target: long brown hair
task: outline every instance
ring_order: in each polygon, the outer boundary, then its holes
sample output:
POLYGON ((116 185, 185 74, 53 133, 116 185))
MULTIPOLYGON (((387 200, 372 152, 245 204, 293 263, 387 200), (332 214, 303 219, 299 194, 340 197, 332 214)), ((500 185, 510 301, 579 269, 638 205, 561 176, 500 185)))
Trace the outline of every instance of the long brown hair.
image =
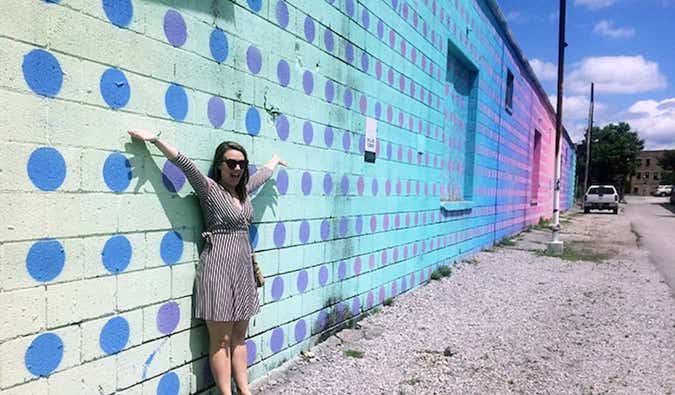
MULTIPOLYGON (((246 161, 248 161, 247 153, 243 146, 235 142, 229 141, 225 141, 216 148, 210 174, 213 180, 220 184, 221 178, 221 174, 219 167, 224 161, 224 156, 227 150, 236 150, 242 153, 246 161)), ((235 191, 239 200, 243 203, 246 199, 246 188, 249 178, 249 170, 247 165, 246 168, 242 169, 243 172, 239 182, 235 188, 235 191)))

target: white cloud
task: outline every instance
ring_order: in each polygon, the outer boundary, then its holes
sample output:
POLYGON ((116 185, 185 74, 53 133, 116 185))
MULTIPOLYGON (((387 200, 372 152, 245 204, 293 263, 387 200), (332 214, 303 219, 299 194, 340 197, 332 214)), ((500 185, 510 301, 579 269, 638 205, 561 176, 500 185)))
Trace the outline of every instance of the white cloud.
POLYGON ((647 149, 675 149, 675 97, 665 99, 661 101, 651 100, 644 100, 635 102, 627 111, 626 117, 625 121, 629 123, 633 129, 638 130, 640 137, 645 139, 647 149))
POLYGON ((529 62, 533 70, 537 76, 540 81, 557 81, 557 67, 554 63, 547 62, 534 58, 529 62))
POLYGON ((614 38, 628 38, 634 36, 635 30, 631 28, 614 28, 611 21, 602 20, 596 24, 593 30, 594 33, 607 37, 614 38))
POLYGON ((616 3, 616 0, 575 0, 574 4, 577 6, 584 6, 592 10, 596 10, 602 8, 608 7, 616 3))
POLYGON ((595 82, 596 92, 601 93, 631 94, 645 92, 665 88, 667 84, 666 77, 660 72, 658 63, 646 60, 641 56, 607 56, 603 57, 593 57, 585 58, 579 63, 572 66, 572 70, 566 78, 566 86, 569 91, 576 94, 588 92, 591 82, 595 82))
MULTIPOLYGON (((590 98, 583 95, 575 96, 563 96, 563 123, 573 141, 578 142, 582 139, 588 125, 588 119, 590 103, 590 98)), ((607 105, 601 102, 596 101, 594 104, 594 125, 596 126, 601 124, 607 109, 607 105)), ((556 96, 549 96, 549 100, 555 110, 556 108, 556 96)))

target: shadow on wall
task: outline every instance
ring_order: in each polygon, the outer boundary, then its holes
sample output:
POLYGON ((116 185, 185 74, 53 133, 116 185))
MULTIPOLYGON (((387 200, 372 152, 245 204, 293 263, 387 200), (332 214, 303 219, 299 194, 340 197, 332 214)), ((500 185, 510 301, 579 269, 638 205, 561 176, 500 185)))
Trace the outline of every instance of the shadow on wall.
MULTIPOLYGON (((230 0, 145 0, 146 2, 153 3, 157 3, 172 8, 180 10, 188 10, 192 12, 200 13, 229 21, 234 21, 234 3, 230 0)), ((247 0, 247 1, 252 9, 260 11, 263 5, 263 0, 247 0)))

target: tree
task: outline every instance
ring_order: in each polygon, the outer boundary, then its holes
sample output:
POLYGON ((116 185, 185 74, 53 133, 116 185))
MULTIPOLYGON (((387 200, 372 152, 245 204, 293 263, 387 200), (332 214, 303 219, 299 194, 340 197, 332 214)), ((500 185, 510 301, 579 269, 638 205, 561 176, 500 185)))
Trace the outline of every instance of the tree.
POLYGON ((658 160, 658 164, 666 173, 662 177, 662 183, 667 184, 675 184, 675 150, 669 150, 664 152, 662 156, 658 160))
MULTIPOLYGON (((616 187, 622 198, 624 193, 624 185, 630 175, 638 169, 638 154, 644 147, 644 141, 640 139, 637 131, 633 131, 628 123, 621 122, 617 124, 608 124, 602 128, 594 127, 591 134, 591 158, 589 176, 589 184, 610 184, 616 187)), ((584 139, 577 147, 577 177, 582 183, 585 171, 586 151, 586 140, 584 139)))

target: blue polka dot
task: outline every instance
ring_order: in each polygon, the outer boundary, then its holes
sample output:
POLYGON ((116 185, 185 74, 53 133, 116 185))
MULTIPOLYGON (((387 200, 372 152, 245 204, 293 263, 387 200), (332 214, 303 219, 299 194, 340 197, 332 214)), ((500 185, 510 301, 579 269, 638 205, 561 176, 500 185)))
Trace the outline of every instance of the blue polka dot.
POLYGON ((168 372, 162 376, 157 387, 157 395, 178 395, 180 388, 180 380, 178 376, 175 372, 168 372))
POLYGON ((110 21, 113 24, 120 27, 124 27, 128 26, 132 19, 133 13, 133 6, 131 0, 103 0, 103 8, 107 17, 110 21))
POLYGON ((251 245, 254 249, 257 245, 258 239, 258 230, 256 225, 250 225, 249 230, 249 237, 251 245))
POLYGON ((108 188, 114 192, 123 192, 129 185, 132 177, 130 161, 123 155, 119 153, 113 153, 109 155, 104 163, 103 170, 103 177, 108 188))
POLYGON ((125 318, 121 317, 114 317, 108 320, 102 329, 99 338, 99 344, 102 350, 108 355, 117 353, 124 349, 128 342, 130 333, 130 329, 129 324, 125 318))
POLYGON ((183 252, 183 240, 180 234, 174 231, 168 231, 163 237, 161 241, 160 248, 160 253, 161 257, 165 263, 170 265, 178 262, 183 252))
POLYGON ((44 282, 52 280, 60 274, 65 264, 65 252, 63 246, 58 240, 52 239, 46 239, 35 242, 29 250, 26 259, 26 264, 29 274, 37 281, 44 282))
POLYGON ((110 273, 118 273, 124 271, 127 267, 129 265, 132 254, 132 246, 128 239, 124 236, 118 235, 107 240, 101 254, 101 258, 104 266, 110 273))
POLYGON ((26 351, 24 359, 26 367, 33 375, 45 377, 50 375, 59 365, 63 356, 63 343, 61 339, 58 335, 51 333, 45 333, 35 338, 26 351))
POLYGON ((175 84, 171 84, 165 94, 165 105, 167 113, 174 119, 178 121, 184 120, 188 111, 188 99, 187 94, 184 88, 175 84))
POLYGON ((63 82, 63 72, 57 59, 50 53, 41 49, 34 49, 24 56, 22 66, 23 75, 26 82, 31 90, 40 95, 51 97, 56 96, 60 90, 63 82))
POLYGON ((262 0, 247 0, 247 2, 250 8, 255 12, 259 12, 262 8, 262 0))
POLYGON ((273 236, 275 244, 277 248, 282 248, 285 242, 286 232, 285 225, 280 222, 275 225, 275 227, 273 236))
POLYGON ((64 158, 56 149, 48 147, 42 147, 33 151, 30 156, 27 165, 27 173, 32 183, 38 188, 44 191, 54 191, 62 185, 66 175, 66 164, 64 158))
POLYGON ((229 46, 227 36, 222 30, 217 28, 212 31, 210 38, 210 47, 211 53, 213 57, 217 62, 221 63, 226 60, 229 52, 229 46))
POLYGON ((127 79, 122 71, 114 68, 110 68, 103 73, 100 79, 100 91, 101 95, 110 108, 117 109, 123 107, 128 103, 130 96, 130 87, 127 79))
POLYGON ((260 133, 261 123, 260 115, 257 109, 253 107, 250 107, 247 112, 245 122, 247 131, 249 135, 256 136, 260 133))

